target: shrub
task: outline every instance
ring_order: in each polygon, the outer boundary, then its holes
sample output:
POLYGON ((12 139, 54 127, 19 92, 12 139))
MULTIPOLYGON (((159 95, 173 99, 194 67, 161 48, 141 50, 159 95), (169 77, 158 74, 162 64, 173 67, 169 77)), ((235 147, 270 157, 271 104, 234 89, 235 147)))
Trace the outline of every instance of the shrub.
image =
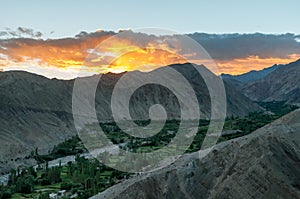
POLYGON ((73 186, 72 183, 65 182, 61 184, 61 190, 71 190, 73 186))

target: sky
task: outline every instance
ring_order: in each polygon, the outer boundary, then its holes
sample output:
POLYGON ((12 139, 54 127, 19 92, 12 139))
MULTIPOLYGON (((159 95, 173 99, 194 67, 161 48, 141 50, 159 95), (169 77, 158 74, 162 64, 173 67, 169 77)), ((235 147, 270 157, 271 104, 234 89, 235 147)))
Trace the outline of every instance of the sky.
POLYGON ((83 30, 88 31, 93 31, 100 29, 117 31, 118 29, 154 27, 169 29, 182 33, 202 32, 211 33, 251 33, 255 32, 270 33, 300 33, 299 18, 298 8, 300 7, 300 1, 296 0, 280 0, 276 1, 266 0, 262 1, 258 0, 247 1, 243 0, 211 0, 207 1, 195 0, 187 0, 183 1, 177 0, 151 0, 139 1, 113 0, 109 1, 93 0, 53 0, 49 1, 31 0, 24 1, 20 0, 12 0, 10 1, 1 1, 0 16, 1 23, 1 28, 9 27, 10 28, 25 27, 34 29, 49 34, 54 31, 53 36, 58 37, 72 36, 83 30))
POLYGON ((70 0, 53 0, 49 1, 31 0, 24 1, 20 0, 12 0, 10 1, 1 1, 1 13, 0 11, 1 28, 10 27, 8 28, 27 27, 46 33, 54 32, 53 36, 59 37, 72 36, 83 30, 88 31, 94 31, 100 29, 117 31, 119 29, 151 27, 155 27, 173 30, 182 33, 202 32, 211 33, 251 33, 255 32, 270 33, 285 33, 287 32, 300 34, 299 17, 300 0, 280 0, 276 1, 266 0, 262 1, 258 0, 247 1, 243 0, 213 0, 205 1, 197 0, 173 1, 167 0, 163 1, 159 0, 132 1, 120 0, 103 1, 97 0, 78 1, 70 0))
MULTIPOLYGON (((287 33, 293 33, 292 39, 288 36, 288 46, 284 45, 283 56, 279 57, 277 52, 273 52, 276 57, 271 54, 267 56, 261 56, 265 53, 247 53, 238 57, 233 57, 226 59, 214 56, 218 53, 226 53, 212 47, 215 40, 210 39, 206 46, 209 52, 224 72, 234 74, 242 73, 254 69, 260 69, 276 63, 287 63, 298 58, 298 42, 290 43, 294 39, 299 40, 300 29, 299 22, 300 17, 298 10, 300 6, 300 1, 296 0, 276 1, 267 0, 263 1, 259 0, 246 1, 240 0, 217 0, 203 1, 199 0, 171 1, 154 0, 150 1, 118 1, 114 0, 110 1, 90 0, 85 1, 63 0, 42 1, 32 0, 23 1, 13 0, 9 1, 0 1, 0 29, 2 33, 2 46, 11 47, 1 54, 0 53, 0 70, 21 69, 33 72, 40 71, 44 74, 66 78, 73 76, 74 67, 63 67, 48 63, 47 67, 39 62, 42 58, 33 50, 36 45, 26 43, 28 48, 20 44, 18 50, 12 43, 25 41, 16 39, 20 37, 30 37, 35 40, 39 40, 42 45, 52 45, 44 41, 49 38, 56 42, 60 39, 71 38, 83 31, 90 33, 100 30, 117 32, 121 29, 135 29, 152 27, 156 28, 169 29, 181 34, 185 34, 197 32, 222 35, 226 33, 260 33, 277 35, 278 41, 282 41, 281 35, 287 33), (25 54, 23 58, 18 60, 21 63, 16 63, 16 54, 10 53, 14 46, 14 50, 22 55, 25 50, 31 49, 32 54, 25 54), (6 36, 10 36, 10 45, 3 43, 6 36), (12 60, 5 60, 6 65, 1 61, 4 57, 12 60), (9 33, 17 33, 12 35, 9 33)), ((60 44, 60 51, 70 50, 70 46, 65 47, 60 44)), ((237 46, 232 38, 225 40, 233 42, 232 46, 237 46)), ((241 38, 244 45, 252 43, 241 38)), ((280 50, 281 42, 277 42, 275 46, 280 50)), ((79 48, 77 53, 82 53, 83 48, 79 48)), ((272 44, 272 37, 267 44, 272 44)), ((255 39, 255 34, 251 36, 255 39)), ((207 41, 203 39, 199 42, 207 41)), ((94 46, 90 44, 89 48, 94 46)))

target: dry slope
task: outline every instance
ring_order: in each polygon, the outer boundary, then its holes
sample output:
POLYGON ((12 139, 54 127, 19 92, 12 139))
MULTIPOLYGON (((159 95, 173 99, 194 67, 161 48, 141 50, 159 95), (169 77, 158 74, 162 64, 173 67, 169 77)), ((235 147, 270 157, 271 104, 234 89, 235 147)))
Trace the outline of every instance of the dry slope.
POLYGON ((300 192, 300 110, 296 110, 280 119, 260 129, 249 135, 219 144, 206 156, 200 160, 198 153, 195 153, 183 156, 179 161, 168 167, 157 171, 139 176, 112 187, 93 198, 119 198, 126 199, 137 198, 141 199, 162 198, 193 198, 197 199, 202 198, 293 198, 299 198, 300 192))
MULTIPOLYGON (((0 75, 0 170, 3 171, 8 171, 10 167, 17 167, 28 161, 22 158, 26 156, 38 146, 40 154, 48 152, 55 145, 76 134, 73 122, 72 111, 72 95, 74 80, 65 81, 54 79, 48 79, 44 77, 20 71, 0 72, 0 75)), ((138 118, 148 119, 149 106, 158 103, 164 104, 171 118, 180 118, 180 109, 175 105, 179 103, 174 96, 162 87, 149 85, 142 88, 132 97, 132 102, 130 108, 131 113, 138 118)), ((100 121, 112 120, 110 101, 110 96, 115 84, 123 74, 107 74, 102 76, 102 83, 99 85, 96 96, 96 108, 98 115, 100 121)), ((200 103, 203 116, 208 116, 210 109, 210 99, 206 88, 204 82, 190 64, 169 66, 175 68, 182 73, 191 84, 195 90, 200 103)), ((227 93, 228 111, 228 115, 245 115, 250 112, 256 110, 260 110, 260 107, 232 87, 226 86, 227 93)), ((91 81, 98 76, 94 76, 84 78, 87 83, 91 81)), ((136 79, 140 79, 140 74, 136 72, 136 79)), ((203 66, 201 70, 206 70, 203 66)))
POLYGON ((245 95, 254 100, 261 101, 270 101, 274 100, 279 101, 286 101, 292 104, 300 104, 300 60, 296 61, 286 65, 281 65, 274 71, 260 80, 246 84, 242 90, 245 95))

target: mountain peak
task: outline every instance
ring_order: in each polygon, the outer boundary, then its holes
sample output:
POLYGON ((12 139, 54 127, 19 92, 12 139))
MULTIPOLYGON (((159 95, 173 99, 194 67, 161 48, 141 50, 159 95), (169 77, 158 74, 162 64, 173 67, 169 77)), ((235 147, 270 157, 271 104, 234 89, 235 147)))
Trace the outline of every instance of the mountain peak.
POLYGON ((246 84, 242 90, 244 94, 253 100, 260 101, 285 101, 292 104, 300 104, 300 94, 299 90, 300 78, 300 60, 295 61, 286 65, 281 65, 274 71, 264 78, 258 80, 250 83, 246 84))
POLYGON ((247 83, 256 81, 263 78, 271 73, 281 66, 276 64, 270 67, 265 68, 261 70, 253 70, 243 74, 239 75, 221 74, 221 77, 224 79, 228 79, 236 81, 243 83, 247 83))

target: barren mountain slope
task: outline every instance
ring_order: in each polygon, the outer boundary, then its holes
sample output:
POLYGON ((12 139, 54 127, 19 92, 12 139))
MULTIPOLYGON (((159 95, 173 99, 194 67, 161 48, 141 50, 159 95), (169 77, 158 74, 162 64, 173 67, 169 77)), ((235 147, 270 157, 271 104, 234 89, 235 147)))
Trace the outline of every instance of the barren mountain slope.
POLYGON ((224 198, 299 198, 300 194, 300 118, 300 110, 296 110, 280 119, 246 136, 222 143, 216 146, 208 155, 203 158, 199 158, 199 153, 195 153, 186 155, 176 162, 166 168, 136 177, 112 187, 93 198, 120 198, 124 199, 138 198, 142 199, 161 198, 224 198))
MULTIPOLYGON (((23 158, 38 147, 40 154, 47 153, 55 145, 76 134, 73 122, 72 109, 72 95, 74 80, 67 81, 54 79, 48 79, 44 77, 20 71, 13 71, 9 72, 0 72, 0 144, 1 148, 0 153, 0 169, 6 172, 11 167, 16 167, 28 161, 23 158)), ((147 119, 150 106, 157 103, 161 103, 167 108, 170 118, 180 118, 180 113, 178 103, 175 96, 163 87, 150 85, 139 89, 137 93, 133 95, 130 106, 130 111, 135 118, 147 119)), ((115 84, 123 74, 107 74, 102 76, 101 85, 98 86, 96 97, 96 109, 99 121, 113 120, 111 112, 110 97, 115 84)), ((197 95, 200 104, 203 117, 208 117, 210 110, 210 101, 206 86, 195 70, 190 64, 184 65, 175 65, 171 66, 182 72, 194 89, 197 95)), ((260 110, 260 107, 232 87, 226 85, 227 93, 228 111, 228 115, 245 115, 250 112, 256 110, 260 110)), ((83 78, 88 82, 97 76, 83 78)), ((132 72, 138 74, 134 77, 140 79, 139 72, 132 72)))
POLYGON ((265 101, 270 101, 274 100, 279 101, 286 101, 292 104, 300 104, 300 60, 286 65, 281 65, 274 71, 265 77, 259 80, 245 85, 242 91, 245 95, 254 100, 260 101, 264 100, 265 101))

